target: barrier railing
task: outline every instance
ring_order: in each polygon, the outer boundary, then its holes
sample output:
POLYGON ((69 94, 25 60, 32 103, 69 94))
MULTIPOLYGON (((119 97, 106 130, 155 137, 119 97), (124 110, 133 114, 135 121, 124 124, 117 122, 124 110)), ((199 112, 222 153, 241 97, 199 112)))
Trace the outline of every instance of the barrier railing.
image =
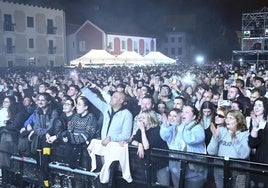
MULTIPOLYGON (((180 170, 181 168, 179 187, 182 188, 184 187, 185 174, 187 166, 189 164, 197 168, 201 166, 202 167, 208 170, 217 169, 221 169, 223 172, 223 182, 224 188, 231 188, 235 181, 241 185, 241 182, 237 182, 238 180, 233 178, 233 174, 237 173, 246 174, 247 180, 245 183, 245 187, 248 187, 253 184, 257 184, 261 182, 264 186, 262 187, 268 186, 268 164, 251 162, 246 160, 241 160, 226 158, 193 153, 175 151, 171 150, 152 149, 150 153, 151 169, 149 169, 153 172, 149 173, 155 172, 155 168, 161 160, 169 160, 180 161, 180 170), (257 178, 259 182, 253 182, 251 181, 257 178)), ((160 185, 156 183, 152 177, 151 179, 151 183, 146 185, 149 187, 157 187, 160 185)), ((137 150, 133 146, 133 148, 129 150, 137 150)))
MULTIPOLYGON (((137 148, 133 146, 129 146, 129 151, 130 165, 133 181, 132 183, 128 183, 121 177, 122 175, 116 162, 112 166, 110 180, 106 187, 114 187, 118 188, 123 187, 156 187, 173 187, 172 182, 167 186, 160 185, 157 181, 155 172, 161 161, 166 161, 167 162, 171 160, 180 162, 180 176, 179 187, 184 188, 185 179, 187 167, 192 166, 194 170, 200 169, 200 165, 204 169, 211 170, 216 168, 222 170, 223 174, 223 178, 224 188, 232 187, 234 182, 238 183, 242 180, 232 178, 234 174, 238 172, 242 174, 246 175, 247 181, 239 184, 245 187, 253 187, 259 183, 264 187, 268 185, 268 164, 260 163, 256 163, 244 160, 239 160, 192 153, 182 152, 170 150, 153 149, 146 152, 146 158, 142 160, 137 156, 137 148), (252 182, 257 179, 258 182, 252 182)), ((50 177, 61 176, 67 177, 72 180, 72 187, 76 187, 74 181, 84 181, 84 187, 101 187, 101 186, 98 180, 98 173, 87 171, 83 169, 73 169, 66 165, 52 161, 49 165, 51 174, 50 177)), ((36 161, 31 158, 16 156, 11 156, 11 170, 19 174, 21 179, 24 180, 30 181, 34 184, 41 184, 38 174, 39 173, 36 161), (28 169, 33 172, 29 174, 28 169)))
MULTIPOLYGON (((50 164, 49 162, 50 175, 50 179, 52 183, 52 187, 64 187, 62 185, 63 179, 64 179, 68 180, 70 185, 66 185, 64 188, 78 187, 77 186, 77 182, 79 182, 81 186, 86 188, 89 187, 98 187, 98 177, 99 173, 97 172, 93 172, 87 171, 84 169, 71 168, 67 165, 62 163, 55 162, 51 162, 50 164), (56 178, 60 182, 55 182, 57 181, 56 178), (55 186, 55 184, 59 185, 55 186)), ((11 161, 11 166, 10 170, 19 175, 18 181, 22 182, 18 185, 23 185, 23 181, 25 181, 33 185, 42 185, 42 183, 40 175, 40 169, 35 159, 28 157, 24 157, 12 155, 10 159, 11 161)))

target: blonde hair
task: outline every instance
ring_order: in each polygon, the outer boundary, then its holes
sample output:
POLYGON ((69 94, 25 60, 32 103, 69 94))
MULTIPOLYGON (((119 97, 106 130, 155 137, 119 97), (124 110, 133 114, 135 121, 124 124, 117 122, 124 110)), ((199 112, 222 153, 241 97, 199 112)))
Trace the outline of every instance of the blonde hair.
POLYGON ((148 127, 153 128, 159 126, 159 122, 156 112, 154 110, 148 109, 150 110, 146 110, 142 112, 148 119, 149 123, 148 127))

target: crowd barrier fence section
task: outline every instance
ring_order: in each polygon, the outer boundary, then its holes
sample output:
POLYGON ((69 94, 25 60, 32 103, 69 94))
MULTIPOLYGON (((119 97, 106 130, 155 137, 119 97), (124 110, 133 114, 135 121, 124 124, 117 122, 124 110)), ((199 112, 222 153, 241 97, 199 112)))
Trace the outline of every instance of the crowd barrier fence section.
MULTIPOLYGON (((73 169, 65 164, 54 162, 49 163, 51 182, 55 183, 55 176, 64 177, 71 180, 72 184, 70 187, 76 187, 76 182, 82 182, 84 187, 107 187, 111 188, 140 187, 138 188, 147 187, 147 188, 154 187, 172 187, 172 182, 170 186, 164 186, 159 184, 156 180, 156 171, 158 167, 162 162, 168 164, 168 161, 178 161, 180 165, 180 176, 179 187, 184 188, 185 178, 187 175, 187 170, 191 169, 196 171, 204 169, 208 171, 216 169, 220 169, 223 174, 223 178, 224 188, 232 187, 234 183, 241 186, 248 187, 255 187, 260 181, 265 188, 268 184, 268 164, 251 162, 246 160, 240 160, 228 158, 218 157, 201 154, 182 152, 170 150, 152 149, 146 153, 146 158, 142 160, 137 156, 137 148, 133 146, 129 146, 129 156, 130 166, 133 182, 128 183, 122 178, 122 174, 120 170, 120 166, 118 162, 114 162, 111 166, 110 182, 106 185, 101 185, 98 180, 99 176, 99 172, 90 172, 83 169, 73 169), (243 174, 238 178, 234 179, 234 175, 238 174, 243 174), (258 182, 253 182, 257 180, 258 182)), ((11 166, 10 170, 15 173, 18 178, 18 181, 26 181, 36 185, 42 185, 39 175, 41 173, 35 160, 31 158, 12 155, 10 159, 11 161, 11 166)))

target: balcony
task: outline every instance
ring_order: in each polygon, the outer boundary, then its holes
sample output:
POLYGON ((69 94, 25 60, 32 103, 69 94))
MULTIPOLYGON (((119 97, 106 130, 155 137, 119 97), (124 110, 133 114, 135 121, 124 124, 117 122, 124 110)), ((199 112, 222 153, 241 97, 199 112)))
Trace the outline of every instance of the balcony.
POLYGON ((49 47, 48 50, 48 54, 56 54, 56 47, 49 47))
POLYGON ((56 34, 57 27, 51 26, 47 26, 47 34, 56 34))
POLYGON ((4 31, 14 31, 15 29, 15 25, 17 24, 11 23, 4 23, 4 31))
POLYGON ((9 54, 15 53, 15 46, 8 45, 7 47, 6 45, 6 53, 9 54))

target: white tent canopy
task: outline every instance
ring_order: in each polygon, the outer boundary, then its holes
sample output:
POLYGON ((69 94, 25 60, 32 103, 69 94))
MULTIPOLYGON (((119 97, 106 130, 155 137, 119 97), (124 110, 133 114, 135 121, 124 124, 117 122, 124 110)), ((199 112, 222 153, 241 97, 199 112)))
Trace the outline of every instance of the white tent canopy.
POLYGON ((129 64, 142 64, 144 60, 144 59, 141 55, 134 51, 124 51, 124 52, 116 57, 118 63, 119 62, 129 64))
POLYGON ((113 55, 104 50, 91 49, 89 52, 82 56, 78 58, 71 61, 70 64, 72 66, 77 66, 80 64, 83 66, 96 65, 103 64, 101 65, 110 64, 128 65, 126 64, 133 65, 145 65, 166 64, 171 64, 176 62, 176 60, 168 57, 159 52, 151 52, 143 57, 141 55, 134 51, 125 51, 116 57, 113 55))
POLYGON ((99 64, 111 64, 115 62, 115 57, 106 51, 105 50, 101 50, 93 49, 89 51, 89 52, 82 56, 78 58, 71 61, 70 64, 73 65, 79 65, 80 62, 82 65, 99 64))
POLYGON ((162 64, 160 63, 167 64, 171 64, 176 62, 176 60, 168 57, 161 53, 162 52, 153 51, 144 56, 144 60, 149 61, 151 61, 151 63, 156 64, 162 64))

